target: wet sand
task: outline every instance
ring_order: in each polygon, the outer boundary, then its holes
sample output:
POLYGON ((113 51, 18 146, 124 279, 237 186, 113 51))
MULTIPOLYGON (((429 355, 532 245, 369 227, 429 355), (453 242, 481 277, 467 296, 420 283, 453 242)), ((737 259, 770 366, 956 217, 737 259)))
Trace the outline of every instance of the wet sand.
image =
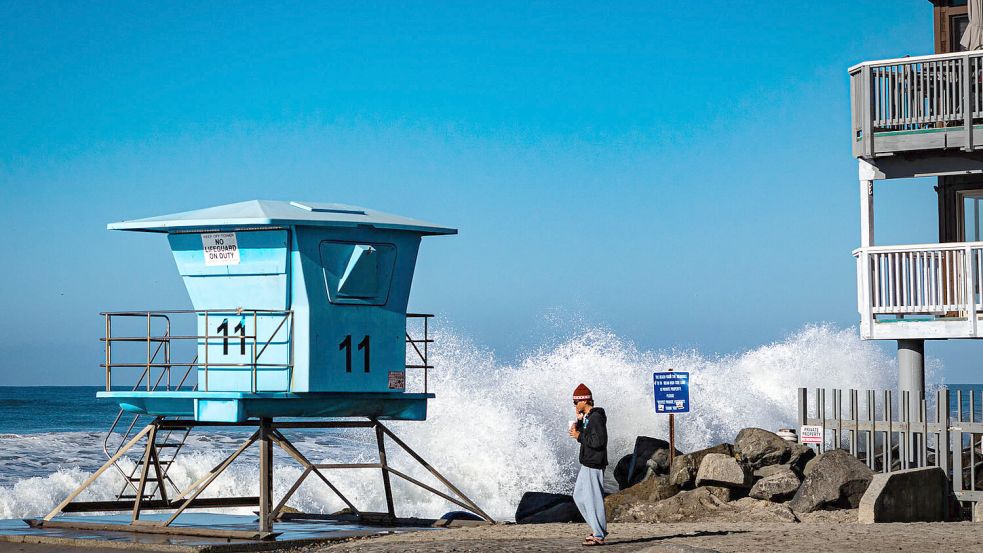
MULTIPOLYGON (((894 553, 899 551, 967 553, 971 551, 983 551, 983 524, 965 523, 864 524, 827 522, 813 523, 687 523, 665 524, 611 524, 607 546, 601 551, 644 551, 674 553, 800 551, 894 553)), ((327 553, 350 552, 370 553, 400 551, 467 552, 516 551, 520 552, 559 551, 584 551, 581 540, 588 530, 584 524, 547 524, 543 525, 504 525, 451 529, 435 532, 421 532, 368 538, 295 550, 306 553, 327 553)))

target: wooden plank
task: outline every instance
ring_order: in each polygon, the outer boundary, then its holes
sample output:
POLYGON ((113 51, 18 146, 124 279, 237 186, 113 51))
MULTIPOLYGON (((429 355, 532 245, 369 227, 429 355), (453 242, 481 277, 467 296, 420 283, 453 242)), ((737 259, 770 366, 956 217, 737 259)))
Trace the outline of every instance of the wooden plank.
POLYGON ((255 540, 270 540, 281 534, 274 532, 267 533, 245 530, 225 530, 202 528, 161 526, 146 524, 121 524, 66 521, 48 521, 35 519, 25 520, 32 528, 58 528, 118 532, 128 532, 185 536, 192 536, 255 540))

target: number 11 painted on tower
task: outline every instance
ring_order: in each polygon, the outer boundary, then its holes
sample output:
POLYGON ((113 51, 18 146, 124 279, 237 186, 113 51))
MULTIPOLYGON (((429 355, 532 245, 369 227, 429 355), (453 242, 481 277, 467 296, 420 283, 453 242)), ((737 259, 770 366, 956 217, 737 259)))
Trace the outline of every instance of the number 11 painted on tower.
MULTIPOLYGON (((346 372, 352 373, 352 336, 348 335, 343 339, 339 345, 339 351, 345 351, 346 372)), ((357 345, 357 349, 364 352, 364 373, 370 373, 370 336, 366 335, 361 342, 357 345)))

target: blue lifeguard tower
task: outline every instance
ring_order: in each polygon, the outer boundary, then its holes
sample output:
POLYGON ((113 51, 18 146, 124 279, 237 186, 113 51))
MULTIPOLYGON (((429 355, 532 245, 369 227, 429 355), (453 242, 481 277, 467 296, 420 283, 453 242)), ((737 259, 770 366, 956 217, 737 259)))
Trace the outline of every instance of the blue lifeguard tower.
POLYGON ((80 526, 76 523, 52 520, 61 512, 132 511, 131 531, 189 533, 188 527, 175 531, 170 525, 186 508, 254 506, 259 510, 259 537, 273 537, 273 521, 282 518, 287 501, 309 475, 314 474, 348 505, 348 516, 361 521, 397 521, 389 475, 405 479, 489 520, 488 516, 379 421, 425 419, 429 398, 429 314, 407 314, 408 299, 422 236, 457 234, 455 229, 353 206, 312 202, 255 200, 180 213, 114 223, 108 229, 166 234, 179 273, 187 289, 193 310, 104 312, 106 388, 97 397, 118 403, 121 410, 106 439, 108 462, 35 526, 80 526), (242 446, 199 481, 179 491, 166 473, 192 428, 217 425, 258 427, 242 446), (380 453, 378 464, 313 464, 282 434, 287 428, 374 428, 380 453), (326 469, 380 468, 388 507, 387 513, 363 513, 323 475, 326 469), (260 496, 251 498, 198 498, 201 493, 245 450, 257 442, 260 448, 260 496), (384 449, 387 436, 430 471, 451 493, 444 493, 389 467, 384 449), (272 495, 272 445, 280 446, 306 470, 275 507, 272 495), (109 468, 116 468, 127 480, 115 502, 77 502, 77 496, 109 468), (141 442, 145 449, 132 470, 125 471, 118 461, 141 442), (139 520, 144 510, 174 511, 166 521, 139 520), (407 370, 420 369, 419 390, 408 390, 407 370), (123 434, 116 448, 108 447, 111 436, 123 434), (148 416, 154 419, 139 431, 138 419, 148 416), (122 421, 128 413, 134 420, 124 432, 122 421), (411 337, 408 320, 423 334, 411 337))

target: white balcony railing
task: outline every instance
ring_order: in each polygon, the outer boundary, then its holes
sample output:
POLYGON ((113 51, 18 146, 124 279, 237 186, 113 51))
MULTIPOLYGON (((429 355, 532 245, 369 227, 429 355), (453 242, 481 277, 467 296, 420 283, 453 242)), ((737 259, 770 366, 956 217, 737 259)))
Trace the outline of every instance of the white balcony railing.
POLYGON ((980 293, 983 287, 983 242, 952 243, 861 248, 853 252, 858 261, 858 308, 862 321, 862 333, 865 338, 945 338, 978 337, 978 314, 983 306, 980 293), (911 326, 883 325, 878 323, 917 323, 922 325, 920 331, 911 326), (925 323, 941 323, 934 326, 925 323))

